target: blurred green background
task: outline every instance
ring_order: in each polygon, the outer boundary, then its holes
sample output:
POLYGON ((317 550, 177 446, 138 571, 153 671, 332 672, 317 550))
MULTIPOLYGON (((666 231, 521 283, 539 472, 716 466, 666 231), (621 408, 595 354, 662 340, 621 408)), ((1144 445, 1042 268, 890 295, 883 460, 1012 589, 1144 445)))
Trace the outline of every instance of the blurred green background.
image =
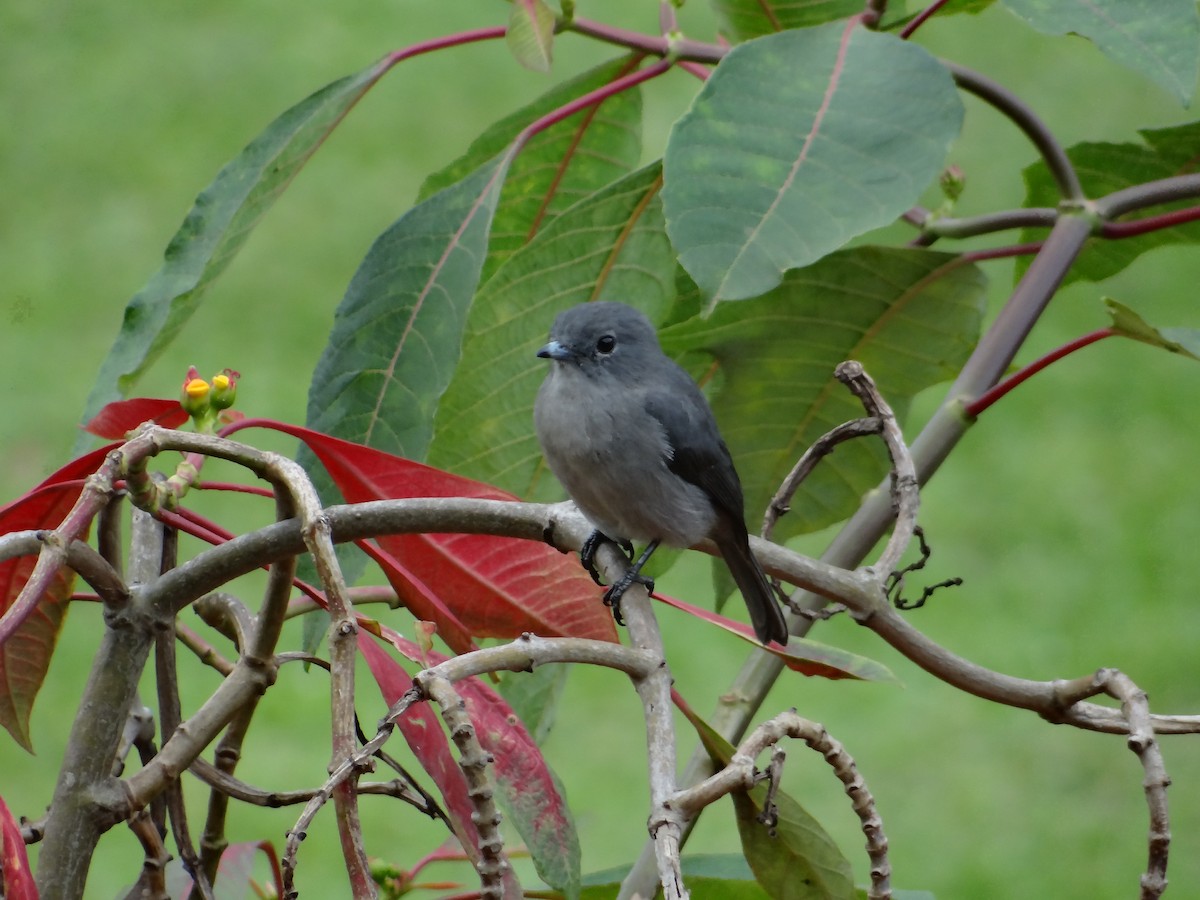
MULTIPOLYGON (((159 265, 162 250, 200 189, 273 117, 309 92, 395 48, 465 28, 504 23, 509 6, 496 0, 366 2, 337 7, 310 1, 140 5, 8 0, 0 9, 0 318, 5 405, 0 420, 0 499, 13 498, 66 460, 84 401, 128 300, 159 265)), ((1200 615, 1195 612, 1200 366, 1142 346, 1114 339, 1054 367, 988 412, 923 495, 923 521, 935 550, 930 579, 962 576, 965 586, 939 595, 911 620, 950 649, 1002 671, 1031 678, 1077 677, 1101 666, 1119 666, 1148 691, 1157 712, 1196 713, 1200 679, 1200 615)), ((850 620, 820 626, 813 636, 879 658, 903 678, 904 688, 785 678, 772 692, 767 711, 795 706, 847 745, 874 791, 890 837, 896 885, 953 897, 1125 898, 1134 895, 1146 855, 1146 813, 1139 766, 1120 738, 1051 727, 1029 714, 979 702, 927 677, 850 620)), ((410 205, 421 179, 463 149, 482 127, 546 89, 548 78, 521 70, 495 41, 405 62, 370 93, 288 190, 138 394, 173 396, 189 363, 207 374, 231 365, 244 373, 239 405, 246 413, 302 422, 308 378, 345 285, 374 236, 410 205)), ((920 37, 934 52, 990 74, 1029 101, 1063 140, 1136 140, 1135 130, 1191 120, 1161 90, 1109 62, 1083 40, 1040 37, 997 5, 982 15, 930 23, 920 37)), ((630 861, 645 839, 644 734, 633 692, 612 672, 575 672, 546 753, 566 785, 590 872, 630 861)), ((36 818, 46 803, 97 637, 98 610, 74 609, 32 721, 36 758, 0 739, 0 793, 15 812, 36 818)), ((1099 297, 1111 294, 1160 325, 1194 325, 1200 255, 1175 249, 1151 253, 1111 282, 1063 290, 1034 334, 1023 361, 1104 323, 1099 297)), ((238 774, 268 788, 316 786, 328 757, 326 676, 290 668, 265 701, 238 774)), ((1011 125, 969 98, 967 128, 951 159, 968 174, 963 214, 1020 205, 1020 172, 1034 153, 1011 125)), ((671 611, 662 612, 678 687, 701 713, 710 709, 744 659, 744 645, 671 611)), ((1173 822, 1170 896, 1200 896, 1200 750, 1194 737, 1164 739, 1173 822)), ((797 746, 788 754, 787 787, 832 830, 866 882, 857 822, 820 762, 797 746)), ((425 821, 394 803, 367 797, 363 807, 372 853, 409 865, 437 843, 425 821)), ((338 897, 347 892, 326 814, 301 850, 299 883, 307 896, 338 897)), ((646 156, 654 157, 697 84, 681 72, 646 87, 646 156)), ((139 855, 132 838, 118 827, 101 844, 87 896, 109 898, 136 878, 139 855)), ((581 14, 652 33, 658 25, 655 3, 581 4, 581 14)), ((297 811, 251 811, 235 822, 232 839, 282 839, 297 811)), ((554 78, 566 77, 614 52, 567 35, 557 45, 554 78)), ((704 817, 689 852, 734 850, 727 804, 704 817)), ((661 582, 665 591, 703 601, 708 589, 705 563, 688 559, 661 582)), ((187 662, 185 713, 213 690, 216 676, 187 662)), ((270 515, 260 504, 205 507, 254 527, 270 515)), ((1011 263, 986 263, 995 310, 1011 284, 1011 263)), ((685 8, 683 24, 697 38, 712 33, 704 7, 685 8)), ((361 713, 368 730, 382 709, 364 680, 361 713)), ((918 406, 910 434, 941 398, 935 389, 918 406)), ((828 536, 814 536, 800 546, 816 553, 828 536)))

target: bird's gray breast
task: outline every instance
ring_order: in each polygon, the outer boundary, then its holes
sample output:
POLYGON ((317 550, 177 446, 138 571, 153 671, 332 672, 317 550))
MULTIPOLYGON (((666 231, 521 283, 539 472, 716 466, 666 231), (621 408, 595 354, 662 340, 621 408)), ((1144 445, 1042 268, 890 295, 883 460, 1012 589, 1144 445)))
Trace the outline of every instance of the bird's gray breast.
POLYGON ((594 381, 570 365, 555 365, 540 389, 535 407, 535 425, 549 466, 583 514, 607 536, 642 541, 658 540, 670 546, 688 547, 709 535, 717 517, 706 492, 668 469, 671 450, 663 424, 646 410, 636 391, 626 391, 594 381))

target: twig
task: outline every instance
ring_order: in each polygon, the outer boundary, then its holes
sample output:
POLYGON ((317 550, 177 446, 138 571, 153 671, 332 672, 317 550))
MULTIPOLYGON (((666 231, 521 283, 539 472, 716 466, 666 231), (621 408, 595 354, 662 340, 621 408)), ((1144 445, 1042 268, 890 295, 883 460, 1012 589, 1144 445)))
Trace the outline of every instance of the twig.
POLYGON ((1098 215, 1105 220, 1110 220, 1127 213, 1151 206, 1188 199, 1200 198, 1200 173, 1193 173, 1165 178, 1136 185, 1116 191, 1094 201, 1094 207, 1098 215))
POLYGON ((962 218, 938 217, 929 212, 924 220, 918 223, 924 233, 939 237, 959 239, 1018 228, 1051 228, 1058 219, 1059 211, 1054 208, 1021 208, 962 218))
POLYGON ((904 27, 900 33, 900 37, 906 40, 911 37, 913 33, 947 3, 949 0, 935 0, 919 13, 904 27))
POLYGON ((776 746, 785 737, 800 740, 822 755, 842 784, 861 823, 871 864, 871 889, 868 896, 875 900, 889 897, 891 868, 887 854, 888 842, 872 796, 849 754, 822 726, 799 716, 794 710, 779 714, 756 728, 741 744, 727 766, 695 785, 680 791, 672 798, 672 804, 689 816, 695 816, 703 808, 733 790, 749 789, 757 783, 755 760, 765 750, 776 746))
POLYGON ((881 578, 886 578, 897 566, 901 557, 912 540, 919 506, 918 481, 915 466, 894 414, 861 364, 855 361, 845 361, 835 368, 835 377, 849 388, 872 418, 878 419, 881 424, 881 434, 892 462, 891 491, 895 521, 888 543, 873 568, 881 578))
POLYGON ((144 857, 142 872, 136 884, 126 896, 128 900, 170 900, 170 895, 166 888, 165 869, 170 857, 155 826, 146 810, 142 809, 129 820, 129 826, 143 847, 144 857))
POLYGON ((832 453, 838 444, 854 439, 880 433, 883 424, 876 418, 865 418, 843 423, 814 441, 803 454, 782 482, 767 506, 760 534, 764 541, 771 541, 777 521, 790 510, 792 499, 799 487, 822 459, 832 453))
MULTIPOLYGON (((274 809, 308 802, 320 793, 320 788, 274 791, 256 787, 222 771, 202 758, 197 758, 188 769, 191 773, 215 790, 233 799, 255 806, 274 809)), ((423 798, 414 794, 411 784, 402 777, 385 782, 363 782, 356 785, 360 795, 378 795, 400 799, 428 814, 423 798)))
POLYGON ((1127 747, 1136 754, 1143 767, 1145 775, 1143 783, 1149 813, 1148 868, 1140 881, 1142 900, 1155 900, 1165 891, 1167 884, 1166 873, 1170 840, 1170 830, 1166 790, 1172 781, 1167 773, 1150 715, 1147 696, 1127 675, 1115 669, 1102 669, 1089 678, 1060 683, 1059 688, 1063 701, 1073 703, 1103 693, 1119 701, 1128 726, 1127 747))
POLYGON ((1075 169, 1062 146, 1042 120, 1022 99, 1000 84, 979 73, 950 61, 942 60, 959 87, 977 96, 1000 111, 1024 132, 1040 153, 1054 179, 1060 194, 1066 200, 1082 203, 1085 197, 1075 169))
POLYGON ((494 759, 480 744, 464 702, 448 679, 426 670, 413 677, 414 687, 424 696, 438 704, 452 739, 459 752, 459 764, 467 783, 467 793, 475 809, 471 818, 478 830, 481 855, 475 866, 481 880, 480 897, 484 900, 502 900, 511 889, 518 889, 507 858, 499 828, 502 817, 495 805, 494 790, 488 771, 494 759))

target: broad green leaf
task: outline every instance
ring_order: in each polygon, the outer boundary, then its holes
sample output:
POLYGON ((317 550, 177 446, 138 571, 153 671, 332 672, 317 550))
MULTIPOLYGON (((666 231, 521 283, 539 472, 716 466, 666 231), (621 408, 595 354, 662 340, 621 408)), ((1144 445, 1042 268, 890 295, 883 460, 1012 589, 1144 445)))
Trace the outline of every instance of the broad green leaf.
POLYGON ((87 402, 84 419, 89 419, 105 404, 126 395, 141 375, 175 337, 199 305, 209 285, 224 271, 261 219, 341 119, 393 64, 386 58, 367 69, 331 83, 283 113, 218 174, 214 182, 202 192, 165 251, 163 266, 127 305, 118 337, 103 363, 94 388, 87 402))
POLYGON ((632 174, 569 209, 508 260, 481 290, 470 312, 460 363, 438 409, 430 464, 492 484, 526 499, 557 500, 562 495, 542 462, 532 423, 533 403, 547 365, 535 356, 558 312, 587 300, 618 299, 632 302, 655 319, 673 295, 674 261, 664 230, 657 196, 661 182, 657 164, 632 174))
MULTIPOLYGON (((746 496, 749 528, 753 533, 770 498, 803 452, 818 438, 841 423, 866 414, 851 394, 832 377, 836 364, 849 358, 862 362, 902 421, 916 392, 955 375, 977 339, 985 304, 983 274, 954 255, 924 250, 865 246, 838 252, 805 269, 789 272, 780 287, 762 297, 736 304, 722 304, 707 320, 696 317, 660 330, 663 347, 696 375, 710 371, 715 360, 721 378, 710 398, 725 440, 734 456, 746 496)), ((861 439, 842 444, 819 464, 794 498, 791 512, 780 520, 776 538, 819 529, 851 515, 865 492, 874 488, 886 471, 886 455, 878 439, 861 439)))
POLYGON ((510 673, 501 673, 498 688, 500 693, 518 715, 537 744, 541 745, 549 734, 556 719, 557 707, 571 669, 567 665, 537 666, 532 672, 510 673))
POLYGON ((865 231, 890 223, 916 202, 924 188, 936 177, 962 120, 962 106, 947 70, 919 46, 846 22, 766 36, 735 47, 712 74, 690 109, 673 127, 665 156, 663 201, 669 234, 684 267, 712 302, 758 296, 777 286, 786 270, 811 264, 865 231))
POLYGON ((514 57, 521 65, 534 71, 545 73, 551 70, 554 32, 556 20, 555 14, 543 0, 513 0, 506 35, 507 44, 514 57))
POLYGON ((351 281, 336 314, 333 331, 315 372, 309 395, 307 423, 309 428, 419 461, 425 457, 432 434, 433 414, 458 360, 464 324, 478 281, 492 214, 512 151, 508 152, 410 210, 376 239, 351 281))
POLYGON ((721 32, 733 41, 741 41, 790 29, 813 26, 848 17, 863 12, 864 3, 859 0, 710 0, 721 32))
MULTIPOLYGON (((1066 151, 1089 197, 1098 198, 1113 192, 1151 181, 1196 172, 1198 168, 1197 149, 1200 145, 1200 122, 1139 132, 1145 143, 1080 143, 1066 151)), ((1123 239, 1092 238, 1067 275, 1065 283, 1081 280, 1101 281, 1118 273, 1147 251, 1162 246, 1184 243, 1200 243, 1200 222, 1189 222, 1123 239)), ((1043 162, 1039 162, 1023 170, 1027 206, 1055 206, 1059 198, 1055 184, 1043 162)), ((1154 207, 1151 214, 1159 214, 1192 205, 1193 199, 1154 207)), ((1025 230, 1021 240, 1030 241, 1044 238, 1045 231, 1025 230)), ((1030 262, 1022 258, 1015 269, 1016 278, 1021 277, 1030 262)))
MULTIPOLYGON (((608 98, 603 103, 575 114, 530 138, 509 168, 494 218, 480 283, 485 283, 504 260, 571 205, 627 174, 639 164, 642 151, 640 136, 642 106, 640 90, 632 89, 608 98)), ((603 64, 551 90, 532 103, 488 127, 472 144, 464 155, 427 179, 420 193, 421 200, 458 181, 508 147, 529 124, 630 71, 635 63, 631 57, 622 57, 603 64)))
POLYGON ((1184 106, 1190 102, 1197 78, 1197 45, 1200 40, 1200 18, 1195 0, 1005 0, 1005 5, 1037 30, 1052 35, 1074 33, 1086 37, 1114 61, 1146 76, 1168 90, 1184 106))
MULTIPOLYGON (((773 797, 778 813, 778 823, 774 837, 758 819, 764 808, 767 787, 760 785, 749 791, 735 791, 730 795, 733 801, 746 859, 758 882, 773 900, 854 900, 856 895, 849 861, 817 820, 783 790, 776 791, 773 797)), ((715 763, 721 766, 728 765, 735 751, 734 747, 691 709, 681 703, 680 708, 696 730, 702 744, 715 763)))
POLYGON ((1177 328, 1159 328, 1148 323, 1132 309, 1111 298, 1105 298, 1104 302, 1112 319, 1112 327, 1122 335, 1165 350, 1200 360, 1200 330, 1177 328))
MULTIPOLYGON (((682 856, 681 867, 686 885, 693 897, 705 900, 768 900, 769 896, 755 880, 743 856, 732 854, 698 854, 682 856)), ((582 900, 615 900, 622 880, 630 871, 627 866, 590 874, 585 879, 585 886, 581 896, 582 900)))

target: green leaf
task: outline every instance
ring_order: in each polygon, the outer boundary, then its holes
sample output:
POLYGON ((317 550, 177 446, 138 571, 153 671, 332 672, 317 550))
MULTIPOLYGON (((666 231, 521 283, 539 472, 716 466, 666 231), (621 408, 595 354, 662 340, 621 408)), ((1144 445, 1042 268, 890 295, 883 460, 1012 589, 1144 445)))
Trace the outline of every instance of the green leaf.
MULTIPOLYGON (((1097 197, 1147 182, 1196 172, 1198 168, 1196 148, 1200 146, 1200 122, 1139 132, 1145 143, 1079 143, 1066 151, 1089 197, 1097 197)), ((1092 238, 1066 276, 1065 284, 1080 280, 1102 281, 1121 271, 1148 250, 1167 245, 1200 243, 1200 222, 1189 222, 1123 239, 1092 238)), ((1039 162, 1023 170, 1027 206, 1055 206, 1059 199, 1057 188, 1044 163, 1039 162)), ((1155 215, 1187 207, 1195 201, 1186 200, 1155 207, 1155 215)), ((1044 237, 1044 231, 1024 230, 1022 241, 1033 241, 1044 237)), ((1014 276, 1019 279, 1028 267, 1029 259, 1018 260, 1014 276)))
POLYGON ((710 0, 721 32, 733 41, 741 41, 786 30, 822 24, 861 13, 864 5, 860 0, 710 0))
POLYGON ((962 106, 947 70, 922 48, 889 35, 872 32, 851 23, 836 23, 759 38, 731 50, 671 132, 665 157, 663 201, 669 233, 683 266, 711 301, 753 297, 777 287, 785 270, 810 264, 863 232, 890 223, 909 208, 937 174, 962 121, 962 106))
POLYGON ((1075 33, 1087 38, 1112 60, 1146 76, 1166 89, 1184 106, 1189 104, 1197 78, 1197 44, 1200 40, 1200 18, 1195 0, 1005 0, 1005 5, 1037 30, 1052 35, 1075 33))
POLYGON ((521 65, 534 71, 545 73, 551 70, 553 42, 556 19, 554 12, 541 0, 513 0, 506 35, 506 41, 512 54, 521 65))
POLYGON ((1200 360, 1200 330, 1176 328, 1159 328, 1148 323, 1130 308, 1111 298, 1103 298, 1112 320, 1112 328, 1124 336, 1172 352, 1200 360))
POLYGON ((331 83, 284 112, 219 173, 213 183, 202 192, 165 251, 163 266, 127 305, 120 331, 101 368, 96 383, 86 403, 85 422, 107 403, 126 395, 141 375, 177 335, 198 306, 208 287, 225 269, 257 225, 306 162, 345 115, 392 65, 387 58, 365 70, 331 83))
MULTIPOLYGON (((693 897, 705 900, 768 900, 768 896, 757 883, 745 860, 741 855, 727 854, 699 854, 681 857, 681 867, 685 882, 693 897)), ((629 866, 624 866, 589 874, 584 879, 585 886, 580 900, 616 900, 622 880, 629 873, 629 866)))
MULTIPOLYGON (((820 823, 783 790, 777 790, 773 797, 779 816, 775 837, 758 819, 764 808, 767 787, 761 785, 749 791, 736 791, 731 793, 746 859, 759 884, 773 900, 854 900, 856 895, 850 863, 820 823)), ((684 705, 681 710, 696 730, 704 748, 718 765, 727 766, 736 748, 692 710, 684 705)))
POLYGON ((438 409, 429 463, 489 483, 527 499, 560 499, 561 493, 542 461, 532 424, 533 402, 547 368, 535 355, 558 312, 583 301, 598 299, 618 299, 632 302, 655 319, 666 306, 674 291, 674 260, 664 230, 657 196, 661 181, 657 164, 632 174, 572 207, 505 263, 480 292, 470 312, 460 363, 438 409))
MULTIPOLYGON (((631 89, 607 98, 603 103, 575 114, 530 138, 510 167, 495 214, 480 283, 488 281, 501 263, 570 206, 632 171, 640 162, 642 151, 640 136, 642 105, 640 89, 631 89)), ((458 181, 509 146, 530 123, 630 71, 634 65, 633 57, 622 57, 603 64, 551 90, 532 103, 488 127, 472 144, 464 155, 427 179, 419 194, 423 199, 458 181)))
POLYGON ((548 735, 555 721, 558 703, 562 695, 570 669, 568 665, 538 666, 531 672, 512 673, 506 672, 500 674, 499 692, 518 715, 537 744, 541 745, 548 735))
POLYGON ((433 414, 458 360, 465 319, 477 286, 492 215, 512 150, 458 183, 442 190, 405 214, 375 241, 352 279, 336 314, 334 328, 315 372, 309 395, 307 423, 309 428, 419 461, 425 457, 432 434, 433 414))
MULTIPOLYGON (((780 286, 765 296, 736 304, 723 304, 706 320, 695 316, 659 331, 664 348, 697 376, 718 364, 719 384, 710 394, 713 409, 742 477, 751 532, 773 494, 805 449, 831 428, 865 414, 853 396, 832 377, 836 364, 849 358, 861 361, 902 421, 915 393, 955 375, 977 339, 986 302, 982 272, 953 255, 912 248, 863 247, 840 251, 805 269, 789 272, 780 286)), ((887 470, 886 455, 877 438, 845 442, 819 464, 794 498, 791 512, 779 521, 776 538, 821 529, 850 515, 865 492, 874 488, 887 470)))

